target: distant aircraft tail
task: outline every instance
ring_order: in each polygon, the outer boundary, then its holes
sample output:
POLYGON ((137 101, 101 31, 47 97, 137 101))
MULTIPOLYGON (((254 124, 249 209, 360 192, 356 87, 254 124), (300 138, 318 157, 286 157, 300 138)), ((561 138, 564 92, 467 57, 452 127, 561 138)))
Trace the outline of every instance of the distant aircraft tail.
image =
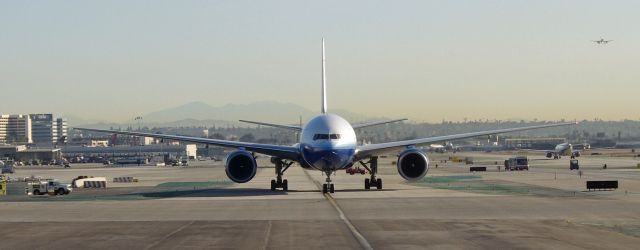
POLYGON ((321 89, 322 93, 321 94, 321 106, 322 104, 321 109, 322 114, 323 114, 327 113, 327 109, 326 90, 326 80, 325 61, 325 50, 324 37, 322 40, 322 85, 321 89))

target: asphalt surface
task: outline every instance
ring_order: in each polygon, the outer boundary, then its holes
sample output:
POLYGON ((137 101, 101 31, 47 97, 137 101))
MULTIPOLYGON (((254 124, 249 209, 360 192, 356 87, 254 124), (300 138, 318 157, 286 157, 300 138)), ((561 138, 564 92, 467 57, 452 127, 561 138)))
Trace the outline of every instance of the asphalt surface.
MULTIPOLYGON (((261 168, 254 180, 245 184, 232 184, 225 180, 224 168, 217 162, 196 162, 189 167, 105 167, 97 165, 76 165, 69 169, 41 167, 21 168, 11 177, 36 175, 55 178, 68 182, 75 175, 88 175, 108 177, 132 176, 140 180, 136 183, 110 183, 106 190, 76 190, 67 197, 46 196, 38 197, 25 196, 18 193, 0 198, 0 233, 3 237, 0 249, 50 249, 73 248, 96 249, 112 248, 133 249, 210 249, 214 248, 273 249, 325 248, 334 249, 521 249, 635 249, 640 243, 640 170, 636 168, 638 160, 630 157, 585 156, 581 159, 582 174, 568 170, 568 159, 556 160, 535 159, 530 171, 500 172, 491 165, 487 173, 468 173, 468 166, 450 163, 433 166, 424 182, 408 184, 398 176, 390 158, 381 160, 380 176, 384 181, 384 190, 363 191, 363 181, 366 175, 351 175, 341 172, 332 177, 336 186, 336 193, 325 196, 319 192, 318 183, 322 183, 326 176, 294 166, 284 174, 289 181, 290 192, 268 190, 274 168, 261 168), (589 192, 585 189, 585 180, 619 179, 620 190, 589 192), (609 164, 606 170, 600 167, 605 163, 609 164)), ((469 154, 478 162, 499 161, 507 156, 502 154, 469 154)), ((432 163, 447 158, 448 154, 433 154, 432 163)), ((269 166, 264 159, 260 165, 269 166)))

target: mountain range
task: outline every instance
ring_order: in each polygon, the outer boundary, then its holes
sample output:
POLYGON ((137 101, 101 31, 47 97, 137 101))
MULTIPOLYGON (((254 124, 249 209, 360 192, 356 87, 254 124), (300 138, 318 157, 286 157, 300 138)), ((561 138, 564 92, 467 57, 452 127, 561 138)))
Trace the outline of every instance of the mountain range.
MULTIPOLYGON (((248 104, 228 104, 223 106, 215 107, 203 102, 193 102, 175 107, 149 113, 142 116, 142 126, 155 127, 192 126, 226 126, 231 125, 238 126, 241 119, 285 124, 297 124, 301 116, 303 123, 320 112, 310 110, 298 105, 289 103, 283 103, 272 101, 264 101, 248 104)), ((101 127, 136 126, 135 122, 120 123, 102 122, 87 120, 74 116, 66 116, 71 127, 80 126, 101 127)), ((359 122, 373 120, 374 118, 369 117, 348 111, 337 109, 330 112, 340 115, 351 122, 359 122)))

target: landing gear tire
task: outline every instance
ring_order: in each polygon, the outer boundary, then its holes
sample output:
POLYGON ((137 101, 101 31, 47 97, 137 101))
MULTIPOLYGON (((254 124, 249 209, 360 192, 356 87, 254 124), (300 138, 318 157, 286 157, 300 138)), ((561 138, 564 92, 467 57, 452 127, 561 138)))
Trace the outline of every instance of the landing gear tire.
POLYGON ((328 186, 327 188, 328 185, 327 184, 323 184, 323 193, 327 193, 328 191, 328 186))
POLYGON ((282 188, 283 191, 288 191, 288 182, 287 180, 282 178, 282 177, 284 173, 294 162, 281 159, 282 158, 277 158, 273 157, 275 158, 271 158, 271 162, 275 164, 275 168, 276 178, 271 180, 271 190, 274 191, 279 188, 282 188))
POLYGON ((273 179, 271 181, 271 190, 274 191, 279 188, 282 188, 283 191, 287 191, 288 189, 288 182, 286 179, 278 181, 273 179))
POLYGON ((369 161, 367 162, 359 161, 359 162, 363 167, 369 171, 371 177, 365 179, 365 190, 370 190, 372 186, 373 187, 377 188, 378 190, 382 189, 382 181, 380 178, 376 178, 378 167, 377 160, 379 159, 376 157, 371 157, 369 161))
POLYGON ((330 184, 329 191, 330 193, 334 193, 335 192, 334 185, 335 184, 330 184))

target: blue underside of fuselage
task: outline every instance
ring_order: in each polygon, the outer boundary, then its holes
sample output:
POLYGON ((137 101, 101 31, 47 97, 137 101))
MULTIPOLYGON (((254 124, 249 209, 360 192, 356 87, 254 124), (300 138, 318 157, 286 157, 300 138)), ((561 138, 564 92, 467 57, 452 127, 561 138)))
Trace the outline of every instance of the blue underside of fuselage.
POLYGON ((319 170, 326 171, 339 170, 345 168, 352 163, 353 157, 355 152, 355 148, 337 148, 327 147, 321 148, 306 146, 303 145, 301 148, 305 162, 312 168, 319 170))

